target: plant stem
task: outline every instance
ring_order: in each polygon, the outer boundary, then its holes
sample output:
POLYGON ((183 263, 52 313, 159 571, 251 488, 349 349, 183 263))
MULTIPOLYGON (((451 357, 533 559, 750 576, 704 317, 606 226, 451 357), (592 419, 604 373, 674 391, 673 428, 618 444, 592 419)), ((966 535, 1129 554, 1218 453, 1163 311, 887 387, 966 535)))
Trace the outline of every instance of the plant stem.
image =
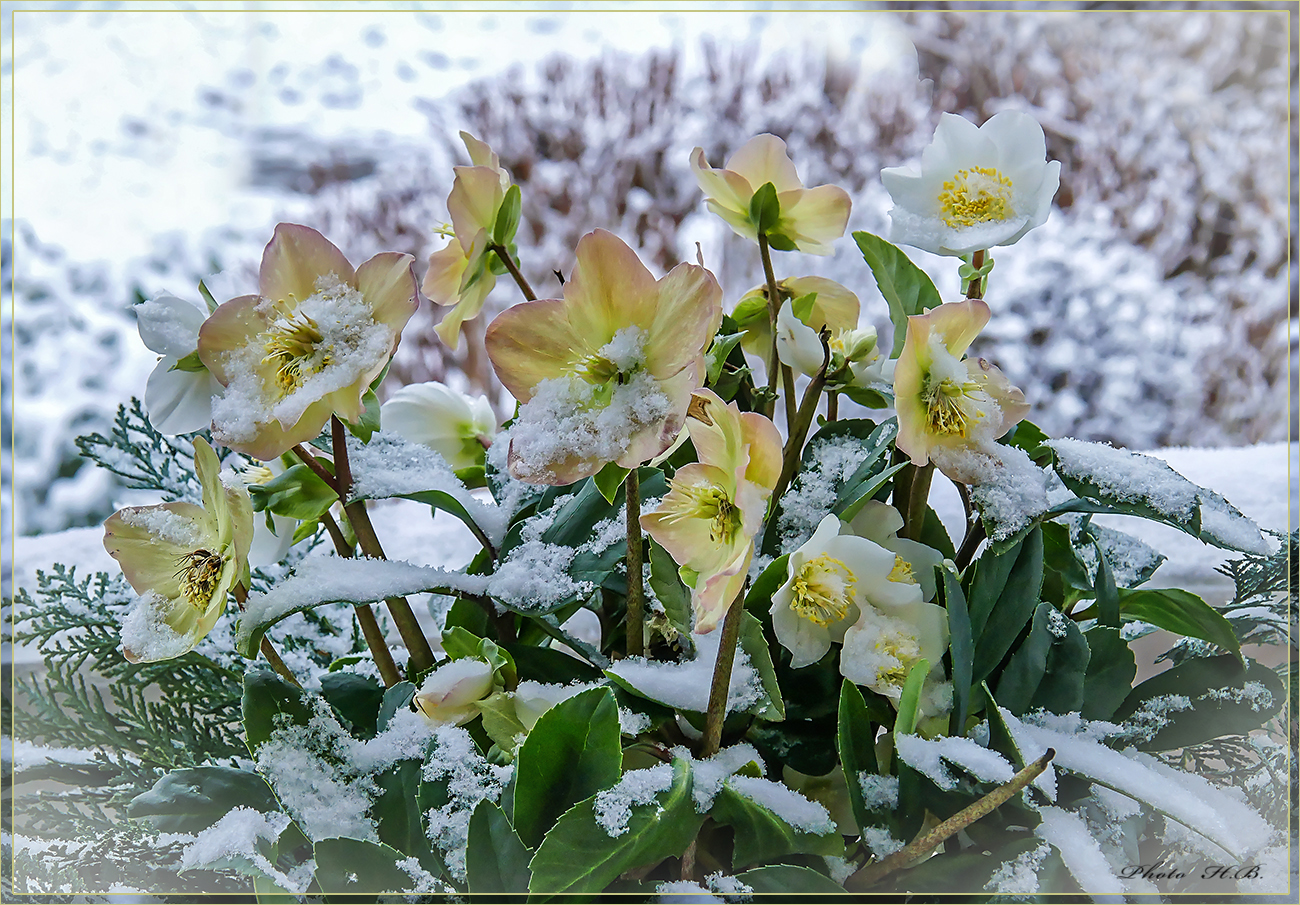
POLYGON ((980 544, 987 536, 985 527, 981 518, 970 525, 961 545, 954 558, 954 562, 959 571, 964 571, 971 561, 980 544))
POLYGON ((830 354, 827 336, 824 331, 822 337, 824 356, 822 367, 812 379, 805 391, 793 424, 789 428, 789 435, 784 451, 782 472, 774 489, 768 508, 769 514, 774 511, 777 502, 788 487, 793 478, 799 462, 804 441, 815 417, 816 410, 825 381, 826 370, 830 360, 830 354))
MULTIPOLYGON (((967 299, 983 299, 983 278, 978 276, 969 281, 967 288, 966 295, 967 299)), ((983 266, 985 257, 985 250, 977 250, 972 255, 972 266, 977 269, 983 266)))
POLYGON ((859 891, 867 889, 889 874, 925 855, 949 838, 990 813, 1017 794, 1044 771, 1056 753, 1050 747, 1040 758, 1020 771, 1007 783, 995 789, 976 802, 941 823, 932 830, 900 850, 880 861, 868 865, 851 876, 844 885, 851 891, 859 891))
POLYGON ((300 460, 325 482, 328 487, 338 493, 338 483, 336 477, 325 468, 313 453, 308 450, 303 444, 297 444, 292 447, 292 451, 297 455, 300 460))
MULTIPOLYGON (((366 556, 377 559, 386 559, 383 549, 370 521, 364 500, 346 502, 352 483, 344 426, 335 414, 332 418, 332 435, 337 486, 340 498, 362 551, 366 556)), ((404 596, 385 598, 389 612, 410 653, 409 670, 413 675, 433 666, 433 652, 404 596)))
POLYGON ((349 558, 353 556, 354 550, 352 546, 347 540, 338 524, 327 509, 321 516, 320 520, 324 524, 338 555, 349 558))
MULTIPOLYGON (((268 638, 263 636, 260 647, 260 651, 268 660, 275 672, 296 688, 303 688, 299 682, 283 661, 268 638)), ((235 584, 231 591, 242 611, 247 598, 247 589, 241 584, 235 584)))
POLYGON ((726 708, 732 671, 739 634, 739 628, 744 609, 746 584, 732 601, 722 624, 719 651, 712 678, 701 757, 707 759, 720 750, 722 727, 726 714, 726 708))
POLYGON ((507 249, 496 243, 489 245, 489 250, 495 253, 505 266, 515 281, 527 301, 535 301, 537 297, 528 282, 515 263, 507 249))
POLYGON ((635 467, 629 471, 625 480, 626 504, 627 568, 628 590, 626 601, 626 644, 628 656, 645 656, 644 636, 645 606, 643 587, 643 543, 640 522, 639 476, 635 467))
POLYGON ((791 428, 797 413, 795 398, 795 379, 792 368, 787 365, 781 364, 782 390, 785 398, 784 402, 787 430, 791 428))
MULTIPOLYGON (((767 387, 773 392, 773 399, 766 407, 765 416, 772 418, 775 408, 775 394, 779 391, 777 386, 779 362, 777 350, 777 322, 781 300, 771 261, 766 233, 760 232, 757 237, 767 285, 767 302, 771 339, 769 354, 767 377, 767 387)), ((792 388, 786 405, 792 405, 792 388)))
POLYGON ((827 419, 829 423, 838 420, 838 403, 839 393, 835 391, 830 391, 827 395, 827 419))
POLYGON ((905 537, 914 541, 920 541, 927 513, 929 495, 934 469, 933 463, 929 463, 916 469, 911 482, 904 532, 905 537))

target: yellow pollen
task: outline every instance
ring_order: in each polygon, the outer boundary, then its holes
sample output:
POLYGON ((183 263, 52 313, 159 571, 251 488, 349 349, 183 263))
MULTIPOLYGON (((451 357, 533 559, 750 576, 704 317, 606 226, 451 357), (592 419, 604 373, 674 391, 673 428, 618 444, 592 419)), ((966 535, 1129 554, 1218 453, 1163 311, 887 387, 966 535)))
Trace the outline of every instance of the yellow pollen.
POLYGON ((721 487, 704 484, 686 485, 673 481, 671 485, 672 493, 678 496, 678 502, 665 515, 664 520, 671 523, 686 519, 702 519, 711 521, 710 540, 714 543, 729 544, 742 526, 742 513, 721 487))
POLYGON ((950 181, 945 181, 938 197, 944 223, 954 229, 973 226, 981 223, 1006 220, 1016 215, 1011 206, 1012 182, 995 168, 973 167, 958 171, 950 181))
POLYGON ((919 584, 915 577, 914 571, 908 562, 904 561, 901 556, 895 555, 895 563, 888 577, 888 581, 910 584, 919 584))
POLYGON ((283 393, 290 393, 302 386, 305 380, 330 364, 331 358, 329 350, 318 348, 325 338, 312 318, 300 312, 289 310, 287 303, 281 302, 274 306, 278 316, 266 335, 264 364, 275 364, 277 381, 283 393))
POLYGON ((842 620, 847 616, 851 601, 852 590, 857 581, 854 573, 841 561, 824 553, 806 562, 793 581, 793 599, 790 606, 798 615, 824 627, 842 620))
POLYGON ((967 396, 979 388, 974 384, 959 384, 949 379, 944 379, 931 387, 922 395, 926 406, 929 433, 966 439, 973 424, 979 421, 981 416, 977 410, 973 419, 964 402, 967 396))
POLYGON ((875 649, 886 661, 892 661, 893 665, 882 665, 877 668, 877 683, 881 685, 900 686, 904 683, 909 672, 920 657, 920 649, 916 639, 896 632, 888 632, 881 635, 875 645, 875 649))
POLYGON ((180 580, 182 591, 187 601, 196 608, 206 608, 219 582, 222 570, 222 560, 218 555, 207 550, 197 550, 178 558, 179 569, 175 574, 180 580))

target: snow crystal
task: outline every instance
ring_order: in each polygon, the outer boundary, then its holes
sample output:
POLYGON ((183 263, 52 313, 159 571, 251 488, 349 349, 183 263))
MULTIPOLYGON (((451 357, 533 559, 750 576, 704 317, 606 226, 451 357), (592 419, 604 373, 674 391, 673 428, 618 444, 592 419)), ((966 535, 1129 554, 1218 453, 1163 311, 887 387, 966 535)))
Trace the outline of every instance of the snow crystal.
POLYGON ((1032 850, 1023 853, 1014 860, 1006 862, 991 876, 984 889, 1001 896, 1031 896, 1038 892, 1038 871, 1043 860, 1050 851, 1049 846, 1045 843, 1032 850))
POLYGON ((710 890, 692 881, 677 880, 679 881, 662 881, 655 888, 655 893, 658 897, 658 901, 675 905, 679 903, 720 903, 725 901, 712 893, 710 890))
POLYGON ((498 766, 490 764, 478 753, 468 732, 460 727, 444 725, 435 729, 435 744, 423 768, 422 776, 427 781, 447 780, 447 803, 426 812, 427 833, 431 843, 441 851, 448 868, 456 879, 464 880, 469 821, 478 803, 484 800, 496 802, 512 776, 513 765, 498 766))
POLYGON ((995 541, 1007 538, 1029 525, 1051 507, 1049 470, 1037 467, 1025 451, 1016 447, 997 445, 997 457, 979 452, 970 453, 963 462, 973 473, 968 474, 975 486, 971 488, 972 499, 982 514, 991 538, 995 541))
POLYGON ((769 811, 795 829, 807 833, 822 835, 835 832, 835 824, 826 808, 819 803, 811 800, 780 783, 760 778, 741 775, 734 775, 726 780, 726 786, 755 804, 769 811))
POLYGON ((1141 812, 1141 806, 1138 802, 1131 798, 1101 785, 1092 785, 1091 795, 1098 803, 1111 820, 1116 823, 1141 812))
POLYGON ((146 506, 126 508, 120 511, 119 516, 126 525, 148 532, 152 537, 172 545, 192 550, 199 549, 205 540, 205 534, 194 519, 161 507, 146 506))
POLYGON ((998 752, 982 747, 970 739, 958 736, 942 737, 930 740, 911 734, 903 734, 895 737, 895 748, 901 760, 931 779, 938 787, 948 790, 956 787, 958 781, 944 765, 945 760, 964 769, 981 782, 1004 783, 1011 779, 1015 771, 1009 762, 998 752))
POLYGON ((495 546, 504 540, 510 514, 500 507, 484 502, 467 489, 441 455, 429 447, 408 440, 394 433, 381 431, 373 434, 368 444, 351 435, 347 437, 349 460, 353 476, 351 499, 376 499, 397 497, 431 491, 438 491, 449 495, 467 511, 473 520, 495 546))
POLYGON ((897 776, 876 774, 860 771, 858 777, 859 783, 865 808, 869 810, 891 810, 897 807, 899 791, 899 780, 897 776))
MULTIPOLYGON (((722 632, 716 631, 705 634, 691 634, 697 656, 694 660, 677 663, 657 662, 638 657, 627 657, 614 663, 607 672, 621 679, 645 697, 670 707, 706 713, 722 632)), ((761 679, 743 649, 737 648, 728 691, 727 712, 743 712, 758 702, 762 694, 761 679)))
POLYGON ((1189 697, 1176 694, 1167 694, 1147 699, 1127 718, 1118 737, 1125 740, 1150 741, 1166 726, 1172 722, 1171 714, 1192 709, 1193 705, 1189 697))
POLYGON ((578 550, 567 545, 547 543, 540 538, 553 524, 558 511, 554 508, 527 519, 521 531, 521 542, 512 548, 487 581, 486 592, 492 597, 521 610, 536 611, 552 609, 571 599, 588 595, 594 588, 590 582, 574 580, 568 571, 578 550))
POLYGON ((610 837, 617 837, 627 832, 633 806, 650 804, 655 801, 655 796, 671 787, 674 775, 673 765, 664 763, 643 769, 628 771, 623 775, 618 784, 597 794, 594 805, 596 821, 610 837))
POLYGON ((394 345, 395 333, 388 325, 374 320, 369 304, 357 290, 341 282, 334 274, 317 278, 315 294, 297 304, 291 319, 274 309, 279 300, 261 299, 255 309, 268 322, 268 329, 247 344, 225 353, 223 364, 230 381, 223 393, 213 399, 213 436, 224 443, 248 443, 272 420, 288 426, 297 423, 312 404, 336 391, 352 386, 387 359, 394 345), (272 376, 264 378, 270 333, 276 329, 287 330, 307 318, 314 324, 321 338, 312 342, 309 354, 302 359, 301 382, 284 395, 272 376))
POLYGON ((747 743, 741 743, 721 750, 711 757, 703 760, 694 760, 689 750, 682 746, 671 749, 674 755, 690 762, 692 769, 692 793, 697 812, 703 814, 710 810, 725 781, 743 767, 752 762, 762 766, 763 761, 755 748, 747 743))
POLYGON ((405 859, 395 862, 395 866, 406 872, 412 881, 412 886, 402 892, 417 895, 422 895, 454 892, 451 888, 428 872, 421 864, 416 856, 412 856, 405 859))
POLYGON ((1220 495, 1204 488, 1198 488, 1199 493, 1202 533, 1234 549, 1259 554, 1268 554, 1272 550, 1255 522, 1241 513, 1220 495))
POLYGON ((862 840, 878 860, 886 857, 902 849, 906 843, 895 838, 887 827, 863 827, 862 832, 862 840))
POLYGON ((303 893, 312 882, 314 863, 308 862, 295 868, 285 875, 259 851, 259 842, 275 843, 292 821, 288 814, 281 812, 263 813, 251 808, 241 806, 232 809, 213 825, 201 832, 181 853, 180 871, 209 867, 219 868, 232 859, 244 859, 250 862, 284 889, 297 894, 303 893))
POLYGON ((821 857, 826 866, 832 880, 841 885, 859 869, 853 862, 841 857, 833 855, 826 855, 821 857))
POLYGON ((121 639, 123 648, 142 661, 166 660, 180 656, 192 648, 191 639, 176 632, 166 621, 172 602, 153 591, 147 591, 134 599, 128 612, 121 619, 121 639))
POLYGON ((1190 521, 1199 503, 1199 488, 1158 459, 1114 448, 1105 444, 1064 438, 1043 442, 1056 453, 1058 470, 1064 475, 1090 483, 1107 495, 1121 501, 1146 505, 1178 521, 1190 521))
POLYGON ((1091 895, 1122 895, 1125 890, 1123 882, 1114 874, 1097 841, 1093 837, 1083 819, 1076 814, 1054 807, 1048 806, 1040 809, 1042 821, 1033 832, 1057 848, 1068 870, 1083 889, 1091 895))
POLYGON ((364 603, 425 592, 436 588, 457 590, 472 594, 482 594, 487 586, 487 578, 432 567, 415 565, 408 562, 362 558, 347 558, 331 555, 305 560, 299 564, 293 575, 277 584, 266 592, 250 594, 239 627, 239 640, 246 640, 254 626, 267 624, 293 611, 328 602, 364 603))
POLYGON ((1263 709, 1270 708, 1273 704, 1273 695, 1267 687, 1258 681, 1250 681, 1240 687, 1230 686, 1210 690, 1197 700, 1226 701, 1236 703, 1247 702, 1252 710, 1257 712, 1263 709))
POLYGON ((715 893, 731 898, 746 900, 750 899, 754 892, 753 888, 733 876, 728 876, 719 871, 705 876, 705 883, 709 889, 715 893))
MULTIPOLYGON (((10 761, 14 770, 19 772, 49 763, 66 764, 91 764, 96 762, 96 751, 65 747, 49 747, 6 736, 0 742, 0 751, 3 751, 3 759, 10 761)), ((127 757, 130 761, 135 762, 135 757, 127 757)))
POLYGON ((809 539, 825 516, 830 513, 842 485, 868 457, 873 448, 853 437, 835 437, 816 441, 811 447, 806 465, 781 500, 781 515, 778 528, 780 535, 782 552, 791 552, 809 539))
POLYGON ((621 734, 627 736, 636 736, 650 728, 651 720, 648 715, 620 707, 618 713, 621 734))
MULTIPOLYGON (((1166 557, 1144 542, 1124 532, 1098 524, 1094 520, 1089 526, 1089 531, 1100 547, 1112 572, 1113 579, 1118 587, 1131 588, 1138 584, 1141 576, 1151 574, 1166 557)), ((1076 546, 1076 553, 1092 573, 1097 566, 1096 550, 1090 542, 1076 546)), ((1079 544, 1079 531, 1084 520, 1083 516, 1066 516, 1070 521, 1072 543, 1079 544)))
POLYGON ((1054 608, 1049 612, 1047 629, 1054 638, 1063 638, 1067 636, 1069 620, 1058 610, 1054 608))
POLYGON ((613 381, 598 387, 576 374, 542 380, 534 389, 533 397, 521 406, 511 431, 510 458, 514 475, 538 483, 554 483, 559 469, 572 460, 614 461, 623 456, 635 434, 661 425, 674 414, 674 404, 647 370, 637 369, 643 360, 644 336, 639 327, 626 327, 595 355, 608 360, 624 376, 621 382, 613 381), (609 402, 603 405, 594 396, 601 389, 609 391, 609 402))

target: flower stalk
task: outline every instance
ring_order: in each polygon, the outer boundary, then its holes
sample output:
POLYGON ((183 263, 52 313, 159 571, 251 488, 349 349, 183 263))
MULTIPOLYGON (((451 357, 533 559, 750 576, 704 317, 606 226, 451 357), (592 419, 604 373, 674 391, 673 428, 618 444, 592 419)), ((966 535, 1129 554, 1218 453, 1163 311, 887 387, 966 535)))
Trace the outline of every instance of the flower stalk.
MULTIPOLYGON (((769 245, 766 232, 758 231, 757 239, 767 285, 767 306, 771 339, 768 361, 767 381, 766 385, 772 392, 772 396, 765 407, 764 415, 771 418, 775 410, 775 395, 778 391, 777 382, 780 365, 777 346, 777 322, 781 300, 771 260, 769 245)), ((786 402, 788 416, 793 405, 793 374, 787 370, 786 402)))
MULTIPOLYGON (((273 670, 295 688, 301 689, 302 686, 280 656, 269 639, 263 635, 260 646, 260 651, 272 666, 273 670)), ((232 589, 232 593, 242 611, 247 597, 247 591, 242 584, 237 584, 232 589)))
POLYGON ((489 246, 489 250, 495 253, 515 281, 527 301, 536 301, 537 297, 526 279, 514 261, 508 250, 501 245, 493 243, 489 246))
POLYGON ((925 522, 934 467, 933 462, 920 467, 912 466, 914 470, 908 493, 908 502, 905 520, 904 536, 908 539, 920 542, 925 522))
POLYGON ((701 757, 706 759, 720 751, 722 726, 726 716, 727 702, 736 649, 738 642, 740 622, 743 614, 746 584, 732 601, 722 624, 719 652, 712 678, 701 757))
POLYGON ((826 371, 830 361, 830 351, 827 332, 824 330, 821 337, 824 357, 822 366, 806 388, 794 420, 789 429, 789 435, 784 451, 782 471, 771 497, 768 513, 773 512, 777 502, 788 487, 793 478, 799 462, 804 442, 815 416, 821 393, 825 385, 826 371))
POLYGON ((626 507, 627 557, 626 561, 628 582, 626 626, 627 656, 644 656, 645 650, 644 639, 645 605, 643 583, 643 543, 640 519, 639 478, 637 468, 631 468, 625 480, 626 507))
POLYGON ((967 282, 966 293, 966 299, 983 299, 983 293, 985 276, 979 272, 984 268, 986 250, 977 250, 972 253, 971 266, 975 273, 967 282))

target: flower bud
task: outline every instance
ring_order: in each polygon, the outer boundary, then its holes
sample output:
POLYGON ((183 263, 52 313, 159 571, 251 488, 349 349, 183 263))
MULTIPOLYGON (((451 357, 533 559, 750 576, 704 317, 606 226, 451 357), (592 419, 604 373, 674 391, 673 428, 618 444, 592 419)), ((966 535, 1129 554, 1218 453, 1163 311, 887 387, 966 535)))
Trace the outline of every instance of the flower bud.
POLYGON ((412 702, 428 720, 436 724, 464 725, 479 714, 477 703, 492 692, 494 673, 490 665, 478 659, 464 658, 444 664, 429 674, 412 702))

